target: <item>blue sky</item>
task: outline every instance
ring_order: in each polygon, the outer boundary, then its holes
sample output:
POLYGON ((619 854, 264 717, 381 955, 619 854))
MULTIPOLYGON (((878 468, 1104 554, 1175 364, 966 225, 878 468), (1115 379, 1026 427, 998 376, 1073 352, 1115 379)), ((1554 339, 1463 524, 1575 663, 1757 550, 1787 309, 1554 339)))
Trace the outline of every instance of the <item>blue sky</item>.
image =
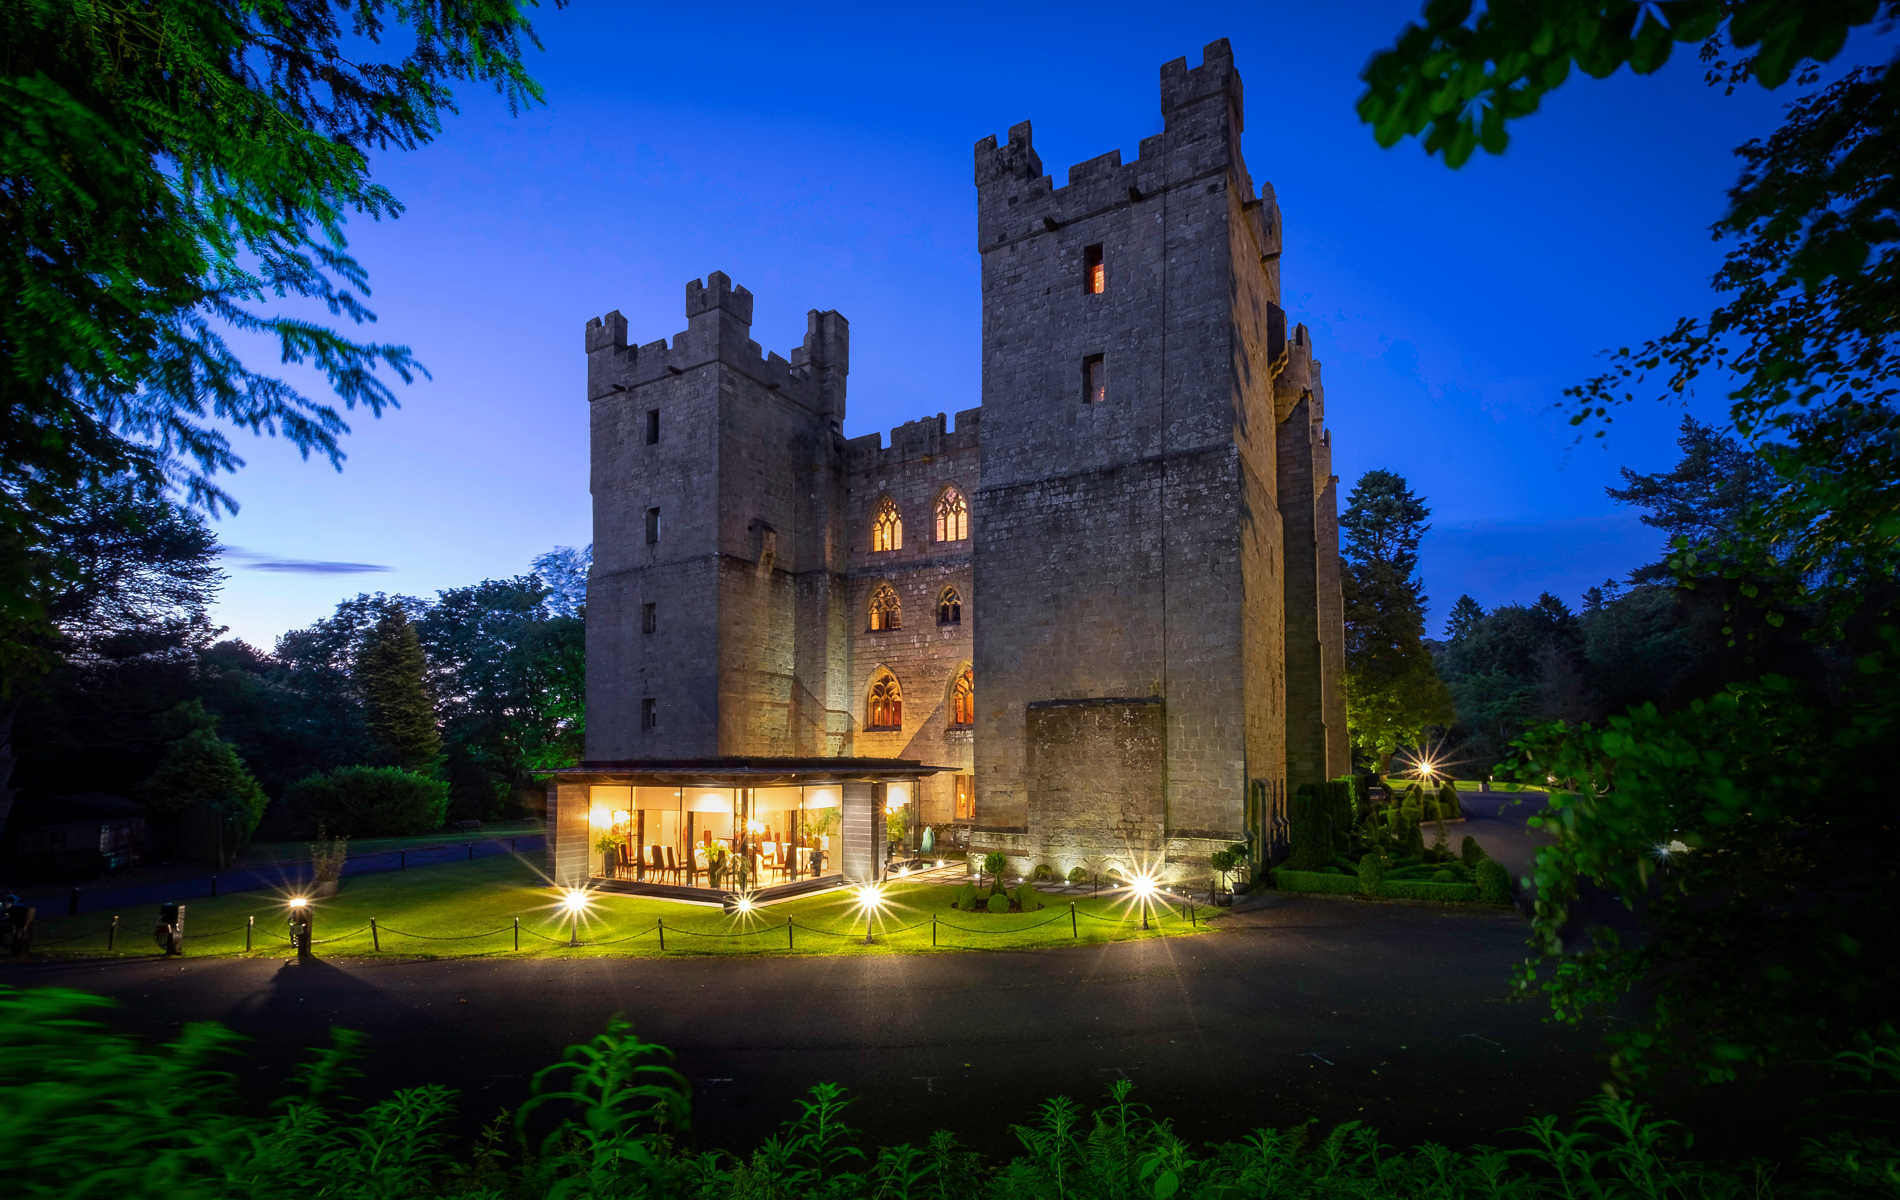
MULTIPOLYGON (((838 308, 853 326, 847 436, 978 403, 980 298, 971 145, 1030 118, 1044 166, 1062 183, 1068 166, 1157 132, 1159 65, 1228 36, 1246 88, 1245 152, 1253 178, 1274 184, 1285 221, 1284 304, 1315 333, 1342 495, 1370 468, 1398 470, 1435 510, 1420 566, 1432 604, 1431 633, 1461 591, 1490 607, 1552 590, 1574 606, 1582 589, 1656 557, 1660 540, 1602 492, 1624 464, 1648 472, 1672 465, 1678 411, 1650 405, 1623 412, 1606 441, 1580 446, 1556 405, 1564 388, 1597 370, 1600 353, 1707 310, 1721 248, 1706 233, 1735 174, 1734 146, 1773 127, 1786 95, 1707 88, 1691 50, 1651 78, 1577 79, 1516 128, 1509 152, 1451 171, 1410 143, 1382 151, 1352 113, 1364 61, 1417 15, 1417 3, 1020 6, 864 7, 633 6, 582 0, 536 21, 546 50, 529 56, 548 103, 513 119, 495 98, 471 91, 434 146, 377 160, 375 176, 408 205, 400 221, 352 227, 352 249, 371 274, 377 338, 408 344, 433 373, 379 421, 357 413, 340 475, 278 442, 238 439, 250 464, 229 482, 243 509, 215 526, 233 553, 217 619, 261 647, 361 590, 422 593, 523 572, 537 553, 590 540, 582 328, 589 317, 621 309, 637 342, 682 330, 684 282, 719 268, 756 295, 754 338, 783 354, 800 340, 807 308, 838 308)), ((1705 420, 1725 407, 1711 395, 1691 402, 1705 420)))

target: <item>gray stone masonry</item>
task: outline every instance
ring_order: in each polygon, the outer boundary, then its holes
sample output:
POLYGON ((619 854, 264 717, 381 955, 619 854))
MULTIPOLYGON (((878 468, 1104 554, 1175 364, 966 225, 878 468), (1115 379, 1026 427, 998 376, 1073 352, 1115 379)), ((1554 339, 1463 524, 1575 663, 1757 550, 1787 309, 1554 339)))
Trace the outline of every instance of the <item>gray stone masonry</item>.
MULTIPOLYGON (((1095 859, 1201 878, 1207 853, 1244 838, 1263 848, 1282 842, 1288 786, 1341 773, 1346 764, 1336 485, 1311 339, 1281 310, 1281 216, 1271 186, 1255 187, 1240 153, 1243 90, 1226 41, 1213 42, 1196 67, 1179 58, 1160 69, 1161 128, 1128 164, 1115 152, 1072 166, 1060 188, 1045 174, 1027 121, 976 144, 977 237, 983 293, 981 406, 907 422, 885 435, 842 438, 850 330, 838 312, 811 311, 803 344, 784 359, 751 341, 752 295, 720 272, 686 284, 686 331, 635 347, 617 311, 586 326, 596 553, 589 594, 588 760, 732 755, 904 757, 945 769, 917 785, 913 821, 951 821, 957 776, 975 776, 974 852, 1002 848, 1018 870, 1095 859), (888 674, 904 699, 896 728, 868 729, 870 689, 888 674), (974 725, 954 720, 951 685, 967 669, 975 679, 974 725), (904 523, 900 546, 874 549, 873 523, 888 502, 904 523), (938 536, 937 506, 949 494, 963 497, 968 529, 938 536), (898 621, 872 628, 872 599, 887 587, 897 599, 898 621), (958 620, 938 619, 950 591, 958 620)), ((882 837, 879 790, 852 784, 846 795, 846 874, 873 871, 882 837)), ((550 790, 556 874, 577 869, 566 841, 586 836, 584 788, 550 790)))

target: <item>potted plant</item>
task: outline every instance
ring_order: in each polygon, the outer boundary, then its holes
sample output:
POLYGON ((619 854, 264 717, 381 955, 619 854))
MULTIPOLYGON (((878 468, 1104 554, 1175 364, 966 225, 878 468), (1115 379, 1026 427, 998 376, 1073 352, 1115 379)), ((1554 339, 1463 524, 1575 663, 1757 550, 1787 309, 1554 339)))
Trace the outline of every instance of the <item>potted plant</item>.
POLYGON ((604 832, 595 840, 594 847, 603 857, 603 876, 612 878, 616 873, 619 842, 611 832, 604 832))
POLYGON ((1228 906, 1233 903, 1233 891, 1227 885, 1227 876, 1236 866, 1236 856, 1230 848, 1212 852, 1209 857, 1209 865, 1218 873, 1219 881, 1213 892, 1214 900, 1217 905, 1228 906))
POLYGON ((723 843, 714 842, 708 846, 706 851, 709 886, 715 889, 720 888, 730 857, 730 851, 723 843))

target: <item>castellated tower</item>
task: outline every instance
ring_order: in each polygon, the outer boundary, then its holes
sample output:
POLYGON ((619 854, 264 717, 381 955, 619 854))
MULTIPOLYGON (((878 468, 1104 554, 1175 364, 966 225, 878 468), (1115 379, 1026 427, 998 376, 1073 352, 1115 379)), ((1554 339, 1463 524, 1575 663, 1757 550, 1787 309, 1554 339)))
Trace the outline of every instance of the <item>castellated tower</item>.
POLYGON ((1335 493, 1315 363, 1303 327, 1289 339, 1279 297, 1280 215, 1270 187, 1256 192, 1241 155, 1242 87, 1226 40, 1209 44, 1198 68, 1178 59, 1161 68, 1162 133, 1142 140, 1135 163, 1113 153, 1073 166, 1062 189, 1045 176, 1026 122, 975 145, 983 303, 982 484, 976 498, 974 587, 985 621, 975 647, 975 849, 1001 848, 1019 863, 1072 861, 1084 853, 1135 862, 1192 861, 1243 838, 1265 851, 1281 842, 1288 789, 1346 771, 1335 493))
POLYGON ((587 761, 751 755, 836 755, 848 748, 852 704, 844 694, 846 642, 840 595, 842 484, 840 472, 849 326, 839 313, 811 311, 803 345, 788 361, 750 341, 753 296, 716 272, 686 285, 687 329, 671 341, 629 347, 626 320, 616 310, 586 328, 594 522, 594 561, 588 595, 587 761))

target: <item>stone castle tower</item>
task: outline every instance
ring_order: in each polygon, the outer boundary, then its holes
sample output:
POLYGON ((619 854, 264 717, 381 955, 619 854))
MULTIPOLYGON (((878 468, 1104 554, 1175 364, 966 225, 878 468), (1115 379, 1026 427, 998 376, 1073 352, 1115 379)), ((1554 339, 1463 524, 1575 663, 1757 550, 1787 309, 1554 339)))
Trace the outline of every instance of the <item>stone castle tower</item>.
POLYGON ((719 273, 686 286, 687 329, 668 342, 630 347, 620 313, 588 323, 596 550, 588 619, 588 762, 899 757, 943 769, 917 785, 916 823, 968 825, 971 847, 1066 870, 1084 858, 1186 864, 1239 839, 1269 850, 1281 842, 1288 789, 1347 770, 1336 497, 1317 361, 1304 326, 1289 328, 1280 304, 1281 218, 1270 188, 1255 189, 1241 155, 1242 89, 1226 41, 1217 41, 1194 69, 1179 59, 1161 68, 1162 129, 1125 165, 1117 152, 1074 166, 1060 189, 1044 174, 1026 122, 974 151, 984 308, 981 407, 846 441, 842 436, 849 329, 839 313, 812 311, 804 344, 785 359, 749 341, 752 296, 719 273))

